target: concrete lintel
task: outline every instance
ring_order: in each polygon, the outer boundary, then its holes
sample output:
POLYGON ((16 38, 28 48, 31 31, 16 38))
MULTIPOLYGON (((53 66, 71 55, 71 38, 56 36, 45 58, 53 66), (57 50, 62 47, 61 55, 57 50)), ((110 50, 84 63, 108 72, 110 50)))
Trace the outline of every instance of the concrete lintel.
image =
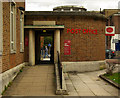
POLYGON ((29 28, 34 29, 40 29, 38 28, 43 29, 45 28, 46 29, 64 29, 64 25, 54 25, 50 26, 52 25, 48 26, 46 25, 47 26, 43 26, 39 25, 41 26, 37 26, 33 25, 35 26, 24 26, 25 29, 31 29, 29 28))
POLYGON ((33 21, 33 25, 56 25, 56 21, 33 21))

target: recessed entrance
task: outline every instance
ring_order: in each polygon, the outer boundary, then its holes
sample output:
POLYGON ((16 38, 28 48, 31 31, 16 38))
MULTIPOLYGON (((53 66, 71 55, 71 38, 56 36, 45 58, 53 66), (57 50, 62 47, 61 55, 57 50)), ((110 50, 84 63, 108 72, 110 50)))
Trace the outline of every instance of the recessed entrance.
POLYGON ((36 31, 35 34, 35 64, 40 64, 43 63, 41 64, 46 63, 54 63, 54 30, 38 30, 40 31, 36 31))
POLYGON ((52 27, 52 26, 48 28, 48 26, 44 26, 44 28, 42 27, 41 29, 41 26, 36 27, 35 29, 35 26, 33 30, 32 27, 27 27, 30 28, 29 31, 29 65, 34 65, 42 63, 52 63, 54 60, 54 64, 57 63, 57 50, 60 54, 60 32, 61 30, 57 28, 57 29, 53 27, 57 27, 55 26, 52 27), (41 53, 40 48, 40 36, 52 36, 52 40, 53 38, 52 42, 54 43, 50 44, 54 47, 52 51, 50 52, 52 52, 51 57, 52 55, 52 60, 50 57, 50 61, 41 61, 40 58, 41 53), (44 29, 47 29, 45 32, 44 29))

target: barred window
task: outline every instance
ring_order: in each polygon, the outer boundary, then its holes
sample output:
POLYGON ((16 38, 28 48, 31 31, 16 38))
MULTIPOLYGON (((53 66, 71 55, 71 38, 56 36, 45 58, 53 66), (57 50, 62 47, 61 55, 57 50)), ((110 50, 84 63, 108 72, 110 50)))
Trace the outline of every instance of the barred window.
POLYGON ((10 5, 10 49, 11 53, 15 53, 16 51, 16 6, 14 2, 11 2, 10 5))

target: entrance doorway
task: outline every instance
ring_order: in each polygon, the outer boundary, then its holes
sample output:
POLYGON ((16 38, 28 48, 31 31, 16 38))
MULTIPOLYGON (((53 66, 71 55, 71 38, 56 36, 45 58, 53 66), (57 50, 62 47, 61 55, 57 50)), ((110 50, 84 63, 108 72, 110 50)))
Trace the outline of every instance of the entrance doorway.
POLYGON ((35 34, 35 64, 41 64, 42 62, 42 64, 46 63, 44 64, 49 63, 54 63, 54 30, 38 30, 40 31, 36 31, 35 34))

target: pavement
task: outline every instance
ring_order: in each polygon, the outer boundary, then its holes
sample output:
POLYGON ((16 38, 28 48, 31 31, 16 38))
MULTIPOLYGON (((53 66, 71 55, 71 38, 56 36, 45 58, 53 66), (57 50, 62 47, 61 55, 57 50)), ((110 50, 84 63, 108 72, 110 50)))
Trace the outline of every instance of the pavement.
POLYGON ((5 91, 4 96, 54 96, 55 94, 55 82, 54 69, 54 65, 50 65, 51 64, 47 65, 42 65, 30 66, 26 66, 22 71, 15 79, 12 83, 12 85, 5 91))
POLYGON ((99 71, 90 72, 80 73, 65 73, 64 76, 65 74, 65 79, 67 87, 69 92, 69 96, 118 96, 119 92, 120 93, 117 88, 111 85, 100 78, 98 77, 99 75, 104 73, 105 71, 106 70, 101 70, 99 71))
MULTIPOLYGON (((11 87, 8 87, 3 96, 59 96, 55 94, 55 82, 54 69, 54 65, 47 64, 49 65, 43 65, 29 66, 25 66, 25 67, 18 75, 14 80, 10 86, 11 87)), ((66 73, 64 74, 65 78, 65 80, 69 93, 69 95, 64 95, 64 96, 68 97, 66 96, 118 96, 118 89, 114 87, 108 83, 98 77, 98 75, 102 74, 106 71, 105 70, 102 70, 98 71, 91 72, 77 73, 66 73)), ((63 95, 59 95, 60 98, 60 96, 62 97, 63 95)))

